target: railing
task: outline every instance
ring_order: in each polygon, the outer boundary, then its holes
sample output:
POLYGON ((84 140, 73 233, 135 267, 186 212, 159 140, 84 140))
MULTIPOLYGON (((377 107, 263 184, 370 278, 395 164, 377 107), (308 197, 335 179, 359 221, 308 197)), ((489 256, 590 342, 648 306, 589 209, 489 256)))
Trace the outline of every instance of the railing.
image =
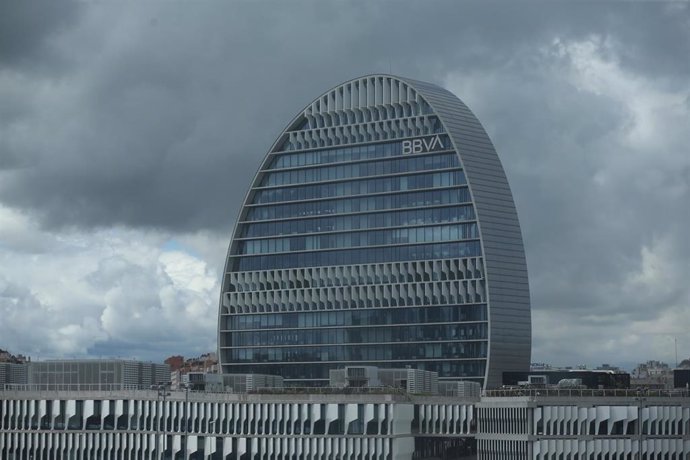
POLYGON ((3 391, 9 391, 46 392, 50 391, 59 392, 82 391, 101 391, 105 392, 126 391, 135 391, 156 389, 152 386, 148 386, 124 384, 3 384, 0 388, 3 391))
POLYGON ((407 395, 406 389, 394 387, 376 386, 374 387, 346 387, 342 388, 334 387, 294 387, 272 388, 259 388, 256 390, 248 392, 250 394, 290 394, 305 395, 312 394, 316 395, 335 394, 357 395, 366 394, 378 394, 407 395))
POLYGON ((588 397, 617 397, 638 398, 642 397, 647 398, 652 397, 667 398, 690 397, 690 391, 686 389, 654 390, 648 389, 587 389, 565 388, 512 388, 506 389, 485 390, 482 397, 528 397, 533 398, 556 397, 571 397, 575 398, 588 397))
MULTIPOLYGON (((329 387, 262 387, 249 391, 238 391, 227 388, 222 390, 211 389, 203 390, 197 390, 181 388, 168 388, 167 391, 176 394, 202 395, 225 394, 230 395, 234 394, 257 395, 407 395, 406 390, 402 388, 378 386, 379 387, 347 387, 343 388, 329 387)), ((120 393, 149 392, 158 392, 158 385, 149 386, 118 384, 4 384, 0 386, 0 391, 19 393, 23 392, 54 393, 54 394, 76 392, 120 393)))

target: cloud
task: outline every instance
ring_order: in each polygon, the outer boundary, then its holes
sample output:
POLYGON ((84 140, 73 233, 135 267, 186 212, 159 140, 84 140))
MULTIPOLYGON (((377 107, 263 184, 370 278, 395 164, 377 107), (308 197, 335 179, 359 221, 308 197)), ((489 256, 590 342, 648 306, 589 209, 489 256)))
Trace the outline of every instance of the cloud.
POLYGON ((432 3, 377 2, 338 4, 299 2, 266 4, 211 2, 197 3, 75 3, 32 14, 33 2, 1 6, 0 17, 0 232, 0 274, 6 286, 3 308, 14 315, 1 333, 25 352, 45 354, 158 354, 214 348, 219 275, 233 224, 252 176, 275 137, 296 112, 318 94, 341 81, 366 73, 388 72, 443 84, 468 103, 485 125, 496 146, 513 189, 524 234, 532 291, 536 360, 569 364, 596 359, 628 359, 664 349, 647 346, 649 339, 661 344, 690 308, 684 280, 690 279, 688 242, 690 169, 687 147, 690 143, 690 9, 687 4, 647 2, 519 4, 439 1, 432 3), (29 342, 15 332, 34 320, 44 329, 29 342))
POLYGON ((58 4, 51 2, 46 3, 38 2, 3 2, 0 6, 0 69, 7 68, 17 68, 23 71, 48 70, 54 73, 57 62, 51 58, 55 56, 52 47, 52 40, 58 35, 73 26, 79 18, 81 8, 79 2, 69 0, 58 4), (45 63, 46 58, 51 62, 45 63))
POLYGON ((607 282, 605 276, 599 287, 601 291, 593 304, 582 305, 572 302, 569 309, 545 308, 536 310, 533 316, 534 328, 537 332, 534 354, 540 358, 549 357, 554 364, 565 365, 585 364, 596 365, 604 362, 623 363, 629 366, 652 359, 658 359, 675 363, 674 349, 677 342, 681 360, 685 356, 690 345, 690 317, 687 312, 690 305, 690 287, 687 283, 690 267, 687 248, 687 240, 673 241, 668 236, 653 241, 650 246, 643 246, 640 251, 639 260, 623 269, 623 279, 618 285, 607 282))
POLYGON ((448 76, 449 85, 471 93, 481 112, 484 107, 510 107, 507 113, 486 116, 508 173, 518 205, 526 243, 532 290, 535 344, 534 358, 562 364, 598 364, 594 359, 629 363, 660 357, 668 360, 668 337, 678 335, 681 354, 690 351, 690 339, 684 327, 690 303, 690 250, 686 229, 690 222, 690 191, 688 146, 690 135, 683 127, 690 124, 689 83, 661 84, 654 78, 634 72, 620 62, 622 43, 593 34, 580 40, 554 39, 551 44, 520 58, 541 64, 533 70, 536 79, 522 86, 512 85, 514 76, 490 75, 483 83, 457 75, 448 76), (511 108, 531 107, 531 113, 521 117, 511 108), (502 88, 498 95, 492 94, 494 88, 502 88))
MULTIPOLYGON (((0 253, 0 333, 5 348, 36 357, 74 357, 94 355, 138 357, 159 360, 172 353, 193 355, 215 350, 218 286, 218 267, 211 267, 203 260, 182 250, 165 249, 166 236, 121 228, 90 232, 67 231, 51 237, 57 242, 49 251, 24 250, 24 245, 13 244, 14 249, 4 247, 0 253)), ((15 220, 13 233, 23 233, 29 235, 42 234, 33 220, 20 218, 15 220)), ((0 208, 0 216, 15 215, 6 209, 0 208)), ((11 232, 0 232, 1 237, 11 232)))
MULTIPOLYGON (((633 49, 643 56, 651 55, 644 37, 634 35, 634 22, 645 21, 656 30, 667 29, 659 46, 667 46, 672 38, 682 39, 683 12, 668 12, 656 5, 593 9, 578 5, 540 5, 540 15, 520 5, 437 2, 432 9, 422 3, 392 8, 390 3, 354 4, 347 8, 311 2, 266 7, 245 3, 206 2, 198 4, 127 3, 125 9, 106 4, 82 4, 75 20, 60 27, 43 23, 40 36, 51 34, 50 54, 68 66, 57 73, 0 72, 0 92, 22 96, 11 100, 4 116, 13 121, 0 128, 0 167, 14 169, 2 178, 0 201, 35 211, 49 227, 127 225, 193 231, 203 228, 230 228, 241 201, 228 197, 242 197, 261 158, 286 122, 317 94, 340 81, 366 73, 390 70, 403 75, 440 82, 448 74, 461 74, 479 82, 488 75, 512 72, 512 84, 523 85, 536 77, 533 68, 554 57, 528 54, 560 36, 565 44, 602 30, 626 37, 626 46, 616 51, 628 66, 635 64, 633 49), (616 19, 621 12, 628 14, 631 23, 616 19), (670 21, 675 27, 661 27, 670 21)), ((685 48, 678 46, 665 52, 683 61, 685 48)), ((38 60, 25 44, 29 61, 38 60)))

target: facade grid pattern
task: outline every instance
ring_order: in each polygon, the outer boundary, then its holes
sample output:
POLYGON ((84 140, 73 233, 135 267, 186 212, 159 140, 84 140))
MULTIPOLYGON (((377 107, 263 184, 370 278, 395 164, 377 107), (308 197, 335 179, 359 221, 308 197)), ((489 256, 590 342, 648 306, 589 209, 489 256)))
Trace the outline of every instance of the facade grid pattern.
POLYGON ((316 99, 293 119, 268 152, 245 199, 228 253, 219 309, 219 355, 223 372, 283 375, 286 385, 327 385, 329 370, 360 364, 388 367, 406 366, 438 373, 441 380, 469 380, 492 386, 499 384, 494 366, 521 370, 529 365, 529 297, 519 225, 503 170, 481 125, 460 101, 439 87, 385 75, 378 75, 347 81, 316 99), (329 315, 370 309, 386 319, 379 324, 365 322, 305 325, 312 314, 329 315), (420 317, 434 318, 455 309, 454 319, 425 329, 426 320, 414 321, 396 311, 404 307, 429 311, 420 317), (486 174, 495 176, 500 203, 489 197, 480 203, 473 180, 481 189, 486 174), (485 235, 502 219, 500 209, 505 210, 505 251, 493 251, 497 239, 485 235), (509 333, 500 327, 505 321, 518 323, 518 329, 509 333), (484 165, 464 159, 466 154, 483 156, 484 165), (487 249, 496 268, 493 277, 488 271, 487 249), (274 317, 269 322, 254 321, 262 313, 274 317), (516 290, 506 291, 508 278, 516 290))

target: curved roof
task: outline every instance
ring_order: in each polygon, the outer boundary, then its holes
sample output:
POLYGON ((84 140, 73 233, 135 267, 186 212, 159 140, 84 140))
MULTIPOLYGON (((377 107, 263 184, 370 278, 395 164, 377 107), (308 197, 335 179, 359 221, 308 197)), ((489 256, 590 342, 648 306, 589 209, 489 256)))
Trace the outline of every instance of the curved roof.
POLYGON ((493 388, 502 384, 502 371, 528 370, 531 356, 531 320, 529 287, 526 262, 521 231, 513 197, 502 165, 490 139, 480 122, 465 104, 453 94, 446 90, 430 83, 404 79, 406 83, 415 88, 430 105, 445 126, 460 157, 474 202, 479 224, 486 271, 489 305, 489 361, 487 368, 486 385, 493 388))

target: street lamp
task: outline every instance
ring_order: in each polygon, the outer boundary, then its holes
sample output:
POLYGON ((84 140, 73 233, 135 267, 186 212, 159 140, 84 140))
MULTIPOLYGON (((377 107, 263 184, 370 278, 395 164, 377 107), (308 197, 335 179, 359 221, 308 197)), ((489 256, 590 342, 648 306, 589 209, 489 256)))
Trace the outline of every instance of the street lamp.
POLYGON ((188 410, 190 384, 184 383, 179 386, 184 389, 185 393, 185 401, 183 411, 184 426, 183 430, 182 443, 182 448, 186 459, 187 453, 187 438, 189 429, 188 410))
POLYGON ((637 459, 640 460, 642 459, 643 434, 643 429, 642 410, 644 401, 646 401, 646 398, 642 396, 641 390, 638 390, 635 400, 637 402, 638 412, 638 423, 637 432, 638 448, 637 459))
POLYGON ((166 402, 167 398, 170 394, 167 383, 160 383, 156 386, 157 394, 157 400, 160 401, 162 400, 162 411, 161 416, 158 423, 158 429, 160 436, 161 441, 159 444, 159 448, 160 448, 158 457, 162 460, 166 446, 166 410, 166 402))

